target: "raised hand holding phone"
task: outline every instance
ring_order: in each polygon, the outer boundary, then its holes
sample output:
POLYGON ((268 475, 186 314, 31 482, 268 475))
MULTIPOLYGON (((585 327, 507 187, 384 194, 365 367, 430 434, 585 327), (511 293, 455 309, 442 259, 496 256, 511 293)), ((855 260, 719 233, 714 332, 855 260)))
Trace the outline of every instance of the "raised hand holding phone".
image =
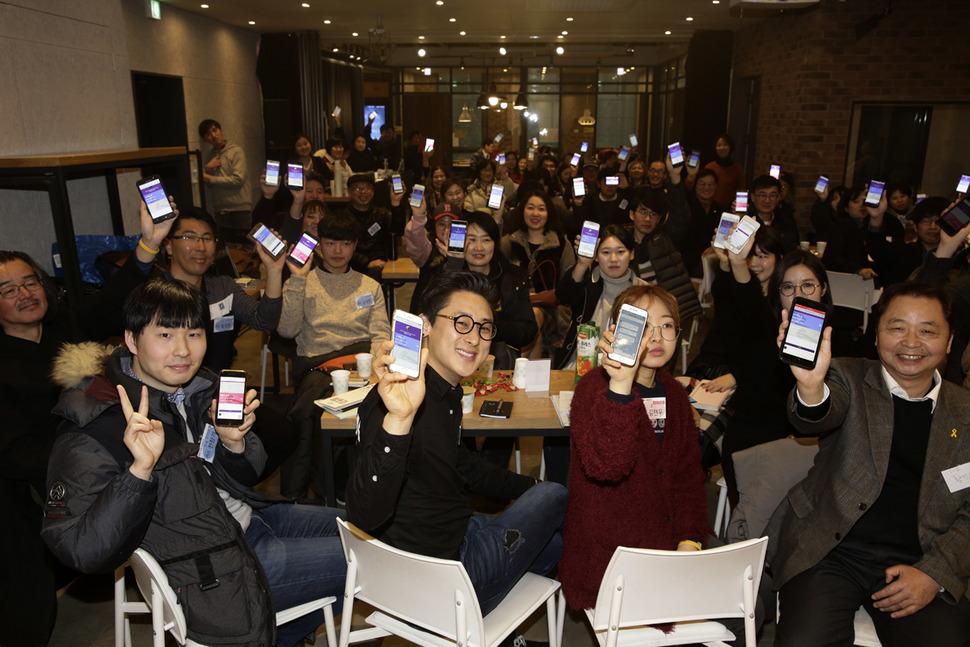
POLYGON ((123 436, 124 443, 131 453, 133 458, 133 462, 129 469, 132 475, 146 481, 151 480, 151 474, 164 448, 165 441, 162 423, 157 420, 151 420, 147 417, 149 409, 149 398, 147 386, 142 386, 139 406, 137 411, 133 408, 124 386, 119 384, 117 389, 122 410, 127 423, 123 436))
MULTIPOLYGON (((826 326, 823 331, 822 338, 817 354, 814 368, 809 369, 794 365, 789 365, 796 382, 796 388, 801 399, 806 405, 813 405, 820 404, 824 397, 824 380, 830 366, 832 357, 831 350, 831 340, 832 330, 831 326, 826 326)), ((782 319, 776 340, 777 345, 781 348, 789 323, 789 314, 787 309, 782 309, 782 319)))
POLYGON ((260 405, 255 389, 251 389, 246 392, 244 400, 243 419, 240 424, 231 426, 218 424, 217 417, 218 400, 213 398, 210 410, 210 418, 217 423, 214 426, 221 442, 232 452, 239 453, 245 449, 244 437, 248 433, 255 421, 255 411, 260 405))
MULTIPOLYGON (((639 362, 634 362, 633 366, 624 364, 609 356, 615 353, 614 345, 616 338, 615 334, 616 326, 612 324, 608 330, 603 332, 598 343, 598 350, 603 353, 602 364, 610 379, 610 390, 620 395, 628 395, 632 392, 633 386, 639 367, 639 362)), ((644 347, 645 338, 642 338, 636 355, 639 359, 644 347)))
POLYGON ((391 371, 390 366, 397 360, 393 355, 394 342, 388 341, 383 343, 373 361, 372 368, 378 382, 378 392, 388 412, 384 417, 383 426, 384 430, 393 435, 407 435, 410 431, 412 422, 425 397, 426 388, 424 376, 428 357, 428 348, 421 348, 418 377, 413 379, 402 373, 391 371))

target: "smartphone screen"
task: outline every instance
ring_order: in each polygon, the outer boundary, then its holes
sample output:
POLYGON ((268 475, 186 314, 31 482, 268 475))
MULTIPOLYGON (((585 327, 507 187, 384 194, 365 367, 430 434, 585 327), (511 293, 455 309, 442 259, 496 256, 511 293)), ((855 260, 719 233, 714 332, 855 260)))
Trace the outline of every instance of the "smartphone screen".
POLYGON ((499 144, 502 140, 504 136, 502 133, 498 133, 494 138, 494 142, 499 144))
POLYGON ((137 183, 137 185, 146 205, 153 222, 158 223, 175 217, 175 213, 169 201, 160 179, 155 175, 137 183))
POLYGON ((378 115, 379 114, 375 111, 373 111, 368 115, 368 119, 371 120, 376 119, 376 118, 378 115))
POLYGON ((726 245, 729 250, 737 255, 741 249, 760 227, 760 223, 755 219, 750 216, 745 216, 739 222, 734 231, 726 241, 726 245))
POLYGON ((693 150, 688 161, 688 166, 691 168, 696 168, 698 165, 701 153, 697 150, 693 150))
POLYGON ((826 310, 823 304, 799 297, 793 300, 790 316, 790 322, 780 349, 780 357, 784 362, 807 368, 814 368, 822 338, 826 316, 826 310))
POLYGON ((582 177, 576 177, 572 179, 573 187, 574 197, 582 197, 586 195, 585 183, 582 177))
POLYGON ((506 160, 506 155, 503 153, 501 153, 497 155, 496 162, 498 164, 505 164, 506 160))
POLYGON ((636 147, 638 144, 638 140, 635 134, 630 134, 629 136, 629 140, 631 147, 636 147))
POLYGON ((425 152, 433 152, 434 150, 435 140, 432 138, 427 138, 425 146, 425 152))
POLYGON ((723 212, 714 236, 713 246, 722 249, 726 249, 726 240, 732 226, 740 220, 741 216, 731 213, 723 212))
POLYGON ((865 202, 866 205, 872 207, 878 207, 884 190, 884 183, 879 181, 874 180, 870 182, 865 202))
POLYGON ((577 167, 581 159, 581 155, 579 153, 575 153, 576 154, 573 154, 570 162, 570 166, 577 167))
POLYGON ((403 182, 400 175, 393 175, 391 178, 392 189, 394 193, 398 194, 404 192, 403 182))
POLYGON ((276 236, 273 232, 261 224, 255 227, 249 234, 249 238, 262 245, 273 258, 278 258, 283 252, 285 248, 284 242, 276 236))
POLYGON ((294 188, 303 188, 303 168, 301 164, 288 164, 287 167, 288 168, 287 181, 288 186, 294 188))
POLYGON ((416 208, 420 208, 423 195, 425 189, 424 185, 416 184, 413 188, 410 200, 410 205, 416 208))
POLYGON ((827 177, 823 176, 819 176, 817 183, 815 186, 814 190, 816 193, 820 193, 824 192, 826 188, 829 181, 827 177))
POLYGON ((970 175, 962 175, 956 189, 957 193, 967 193, 970 188, 970 175))
POLYGON ((613 176, 605 176, 605 186, 619 186, 619 176, 611 175, 613 176))
POLYGON ((581 145, 580 152, 583 153, 587 152, 589 146, 588 142, 582 142, 581 145))
POLYGON ((918 193, 916 197, 916 202, 917 204, 922 201, 928 197, 928 195, 923 193, 918 193))
POLYGON ((600 225, 593 221, 585 221, 582 228, 580 242, 578 250, 578 255, 590 258, 594 257, 599 231, 600 225))
POLYGON ((669 154, 671 159, 671 163, 675 166, 680 165, 684 163, 683 153, 679 142, 669 145, 668 148, 669 154))
POLYGON ((295 246, 290 255, 290 257, 300 265, 304 265, 312 253, 318 242, 314 237, 307 233, 303 233, 300 240, 295 246))
POLYGON ((279 178, 280 162, 272 160, 267 160, 265 172, 266 178, 266 184, 270 186, 278 186, 279 182, 279 178))
POLYGON ((339 106, 335 106, 333 111, 332 114, 334 117, 339 117, 342 111, 340 107, 339 106))
POLYGON ((422 320, 418 316, 395 309, 393 320, 393 339, 394 345, 392 352, 395 361, 390 366, 390 370, 401 373, 413 378, 417 377, 419 373, 422 331, 422 320))
POLYGON ((970 222, 970 199, 965 199, 955 204, 953 208, 941 215, 938 220, 939 227, 950 236, 954 236, 964 227, 970 222))
POLYGON ((779 179, 780 177, 781 168, 780 165, 774 165, 774 164, 770 166, 769 175, 775 179, 779 179))
POLYGON ((738 213, 742 214, 746 213, 748 204, 748 196, 747 192, 737 192, 736 197, 735 205, 735 209, 738 213))
POLYGON ((614 333, 613 352, 609 354, 609 358, 632 367, 636 363, 640 344, 647 321, 648 315, 647 311, 625 303, 621 309, 614 333))
POLYGON ((538 137, 533 137, 531 141, 532 141, 532 145, 535 147, 538 147, 539 143, 538 137))
POLYGON ((504 190, 504 186, 500 184, 492 184, 489 199, 487 205, 489 209, 497 209, 501 207, 504 190))
POLYGON ((617 156, 619 161, 625 161, 628 157, 631 149, 625 146, 622 147, 617 156))
POLYGON ((535 158, 535 152, 534 150, 530 148, 527 154, 527 159, 532 162, 535 158))
POLYGON ((451 225, 449 237, 448 249, 449 253, 461 254, 464 252, 467 226, 467 222, 462 220, 454 220, 451 225))
POLYGON ((245 405, 246 375, 245 371, 225 370, 220 373, 216 417, 216 425, 237 426, 242 423, 244 416, 243 410, 245 405))

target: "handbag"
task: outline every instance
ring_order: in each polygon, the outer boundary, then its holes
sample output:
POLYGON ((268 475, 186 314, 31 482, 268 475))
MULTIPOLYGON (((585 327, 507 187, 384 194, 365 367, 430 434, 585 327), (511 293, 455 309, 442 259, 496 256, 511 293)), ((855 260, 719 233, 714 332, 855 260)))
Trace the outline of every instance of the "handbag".
POLYGON ((536 292, 530 293, 530 302, 533 307, 543 307, 556 308, 559 304, 559 300, 555 293, 555 285, 550 289, 546 283, 545 276, 540 270, 541 265, 548 263, 553 266, 555 272, 555 263, 551 260, 546 260, 539 263, 532 261, 529 262, 528 270, 530 281, 537 271, 542 284, 543 290, 536 292))

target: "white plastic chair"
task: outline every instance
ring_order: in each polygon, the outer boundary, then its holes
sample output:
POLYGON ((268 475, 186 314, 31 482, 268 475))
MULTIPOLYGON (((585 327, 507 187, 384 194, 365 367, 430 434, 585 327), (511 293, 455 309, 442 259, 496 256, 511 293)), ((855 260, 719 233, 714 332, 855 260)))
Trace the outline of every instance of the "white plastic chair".
POLYGON ((689 335, 681 337, 681 375, 686 374, 688 358, 690 347, 699 325, 699 317, 694 317, 690 326, 690 331, 689 335))
POLYGON ((715 536, 724 539, 726 535, 731 516, 730 505, 727 495, 727 487, 726 480, 723 476, 716 482, 719 489, 719 495, 716 512, 714 526, 715 536))
POLYGON ((870 279, 863 279, 860 275, 836 272, 830 272, 826 273, 829 283, 829 289, 834 305, 861 311, 863 315, 863 331, 867 328, 869 314, 874 302, 874 281, 870 279))
MULTIPOLYGON (((165 573, 153 556, 139 547, 128 562, 134 574, 138 588, 145 602, 128 601, 124 575, 125 565, 116 570, 115 593, 115 626, 117 647, 132 647, 128 614, 135 613, 150 613, 152 617, 153 647, 165 647, 165 631, 170 632, 178 644, 187 647, 203 647, 187 637, 187 629, 185 616, 165 573)), ((276 625, 281 625, 320 609, 324 610, 327 637, 330 645, 336 645, 336 635, 331 605, 337 600, 334 596, 328 596, 276 613, 276 625)))
MULTIPOLYGON (((595 607, 585 611, 601 647, 619 647, 692 644, 721 645, 736 638, 724 625, 709 619, 739 617, 744 618, 746 647, 756 647, 755 602, 761 578, 768 538, 764 537, 703 551, 666 551, 618 547, 612 557, 600 585, 595 607), (649 626, 662 623, 675 623, 670 634, 649 626)), ((562 617, 565 603, 560 593, 560 618, 557 629, 562 630, 562 617)))
POLYGON ((559 583, 542 576, 526 573, 496 608, 483 618, 477 597, 465 568, 460 562, 429 557, 406 552, 387 545, 342 520, 337 520, 348 567, 339 647, 347 647, 349 640, 349 628, 355 599, 368 603, 378 610, 365 620, 368 624, 425 647, 495 647, 545 602, 546 607, 550 647, 557 647, 555 594, 559 589, 559 583))

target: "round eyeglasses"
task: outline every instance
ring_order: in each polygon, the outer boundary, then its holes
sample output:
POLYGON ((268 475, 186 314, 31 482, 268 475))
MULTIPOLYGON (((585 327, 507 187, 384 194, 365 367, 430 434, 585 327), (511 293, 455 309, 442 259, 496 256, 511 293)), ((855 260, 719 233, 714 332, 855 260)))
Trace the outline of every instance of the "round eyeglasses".
POLYGON ((497 326, 492 322, 475 322, 473 318, 469 315, 463 315, 453 316, 442 314, 436 316, 452 320, 456 331, 460 334, 465 335, 470 333, 474 327, 478 326, 479 336, 484 341, 491 341, 497 334, 497 326))
POLYGON ((652 338, 657 330, 664 341, 675 341, 678 337, 680 333, 680 328, 672 323, 666 322, 656 326, 649 323, 645 324, 646 331, 649 338, 652 338))
POLYGON ((784 283, 779 286, 779 291, 783 296, 788 297, 793 296, 797 289, 802 295, 807 297, 813 295, 819 286, 818 283, 811 281, 807 281, 798 285, 791 283, 784 283))

